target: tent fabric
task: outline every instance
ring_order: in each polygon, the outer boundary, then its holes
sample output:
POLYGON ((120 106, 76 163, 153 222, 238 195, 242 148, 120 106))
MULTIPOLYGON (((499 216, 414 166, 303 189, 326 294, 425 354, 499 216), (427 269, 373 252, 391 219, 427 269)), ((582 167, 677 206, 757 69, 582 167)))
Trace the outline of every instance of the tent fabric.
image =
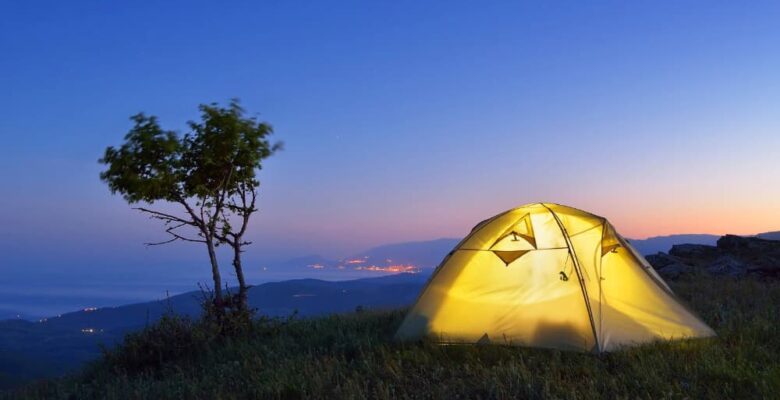
POLYGON ((571 207, 548 203, 536 203, 515 208, 479 223, 440 264, 396 333, 399 340, 428 338, 438 343, 490 343, 561 349, 600 353, 626 346, 659 340, 714 336, 714 331, 682 305, 669 287, 646 261, 614 228, 606 219, 571 207))

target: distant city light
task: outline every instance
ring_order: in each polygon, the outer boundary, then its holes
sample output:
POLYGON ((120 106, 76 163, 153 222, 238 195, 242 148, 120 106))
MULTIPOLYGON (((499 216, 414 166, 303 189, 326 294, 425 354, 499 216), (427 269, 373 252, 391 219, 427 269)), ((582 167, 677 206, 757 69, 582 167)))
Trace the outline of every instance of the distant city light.
POLYGON ((419 273, 421 269, 413 265, 393 265, 382 267, 374 265, 368 266, 359 266, 354 268, 355 270, 364 271, 380 272, 399 273, 419 273))

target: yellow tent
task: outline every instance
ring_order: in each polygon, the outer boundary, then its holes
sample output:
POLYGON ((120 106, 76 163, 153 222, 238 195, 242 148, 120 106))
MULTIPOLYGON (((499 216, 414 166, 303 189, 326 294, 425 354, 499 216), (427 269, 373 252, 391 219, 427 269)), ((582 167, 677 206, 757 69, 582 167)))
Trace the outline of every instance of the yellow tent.
POLYGON ((546 203, 535 203, 510 210, 479 223, 440 264, 395 335, 400 340, 427 337, 441 343, 492 343, 597 352, 610 351, 622 346, 664 339, 713 336, 714 332, 679 302, 669 287, 639 253, 620 236, 606 219, 571 207, 546 203))

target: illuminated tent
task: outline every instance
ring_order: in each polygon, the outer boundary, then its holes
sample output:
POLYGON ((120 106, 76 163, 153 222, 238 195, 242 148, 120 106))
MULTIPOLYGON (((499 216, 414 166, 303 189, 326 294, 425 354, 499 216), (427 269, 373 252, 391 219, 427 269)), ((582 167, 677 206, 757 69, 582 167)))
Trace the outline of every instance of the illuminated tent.
POLYGON ((396 338, 402 340, 427 337, 439 343, 490 343, 600 352, 615 350, 619 347, 662 339, 714 336, 714 332, 679 302, 673 292, 648 263, 627 241, 620 236, 606 219, 574 208, 548 203, 536 203, 510 210, 478 224, 440 264, 398 330, 396 338))

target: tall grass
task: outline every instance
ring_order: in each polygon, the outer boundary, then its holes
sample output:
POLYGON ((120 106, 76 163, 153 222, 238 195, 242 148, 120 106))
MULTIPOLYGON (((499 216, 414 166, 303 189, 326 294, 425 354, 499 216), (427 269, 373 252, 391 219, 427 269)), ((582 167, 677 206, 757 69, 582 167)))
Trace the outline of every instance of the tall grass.
MULTIPOLYGON (((395 343, 390 340, 403 316, 403 311, 365 312, 284 323, 258 323, 246 337, 200 343, 196 335, 181 332, 182 326, 176 325, 171 329, 197 351, 176 354, 154 349, 169 358, 149 363, 148 354, 129 339, 125 345, 75 377, 38 383, 8 395, 15 398, 84 398, 117 399, 185 398, 190 399, 296 398, 390 399, 395 398, 612 398, 639 399, 680 398, 780 398, 780 282, 699 278, 673 284, 675 290, 718 334, 717 338, 656 343, 598 356, 549 350, 496 346, 440 346, 428 343, 395 343)), ((165 328, 151 336, 167 335, 165 328)))

